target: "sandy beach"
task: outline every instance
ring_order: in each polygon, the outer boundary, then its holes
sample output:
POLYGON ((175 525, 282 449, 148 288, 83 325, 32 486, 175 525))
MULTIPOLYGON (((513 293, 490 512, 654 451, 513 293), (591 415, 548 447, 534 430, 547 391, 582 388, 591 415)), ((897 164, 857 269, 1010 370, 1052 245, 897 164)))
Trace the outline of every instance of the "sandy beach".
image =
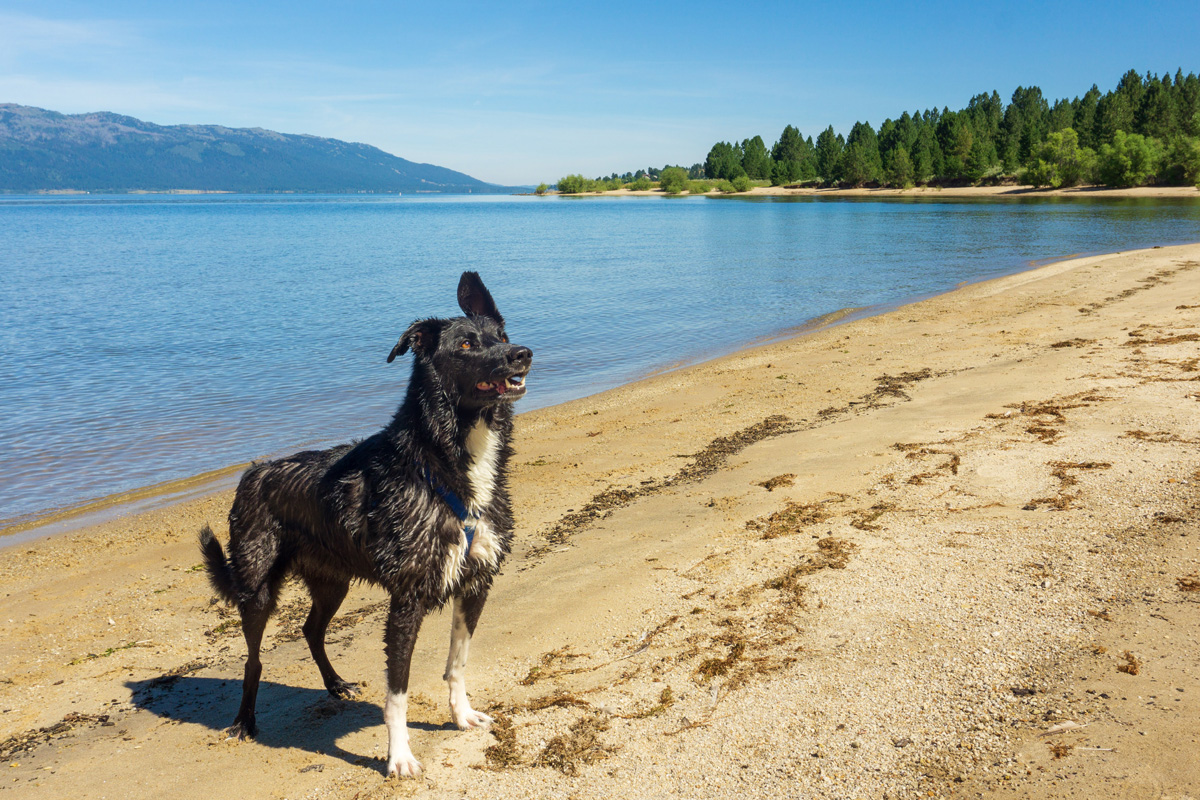
POLYGON ((1200 244, 1060 261, 519 417, 512 481, 519 541, 490 598, 472 647, 467 683, 474 704, 497 719, 490 731, 457 732, 449 723, 443 674, 450 615, 428 616, 414 655, 409 713, 413 751, 426 769, 421 780, 384 780, 382 590, 356 585, 330 629, 330 656, 343 676, 366 684, 360 700, 328 697, 298 630, 308 609, 303 589, 290 586, 267 633, 257 741, 227 742, 223 732, 237 710, 244 650, 235 612, 215 600, 200 566, 195 534, 206 520, 225 538, 228 491, 1 549, 0 788, 19 798, 253 798, 966 797, 1200 798, 1200 244))
MULTIPOLYGON (((735 196, 743 197, 767 196, 784 197, 868 197, 949 198, 968 199, 972 198, 1025 197, 1037 198, 1060 197, 1129 199, 1146 198, 1200 198, 1200 188, 1184 186, 1147 186, 1127 188, 1113 188, 1098 186, 1082 186, 1056 189, 1040 188, 1024 185, 999 185, 995 186, 965 186, 953 187, 919 186, 906 189, 886 188, 790 188, 782 186, 760 186, 735 196)), ((669 196, 658 189, 639 191, 620 189, 601 192, 590 192, 570 196, 669 196)), ((720 196, 714 189, 707 196, 720 196)))

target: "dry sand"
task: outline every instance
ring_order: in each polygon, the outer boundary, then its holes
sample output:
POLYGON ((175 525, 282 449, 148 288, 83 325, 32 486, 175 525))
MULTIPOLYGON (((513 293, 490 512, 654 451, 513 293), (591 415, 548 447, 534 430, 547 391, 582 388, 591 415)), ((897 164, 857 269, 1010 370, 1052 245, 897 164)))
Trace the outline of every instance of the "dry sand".
POLYGON ((473 647, 468 684, 475 703, 498 718, 490 732, 450 730, 442 675, 449 622, 444 612, 427 618, 413 663, 412 748, 427 770, 422 780, 383 780, 382 592, 356 586, 331 630, 331 656, 344 676, 367 682, 360 702, 327 698, 297 630, 306 609, 302 590, 290 589, 268 637, 257 742, 226 742, 222 732, 236 710, 244 649, 234 614, 213 599, 198 565, 195 531, 207 519, 223 537, 227 492, 1 551, 0 786, 20 798, 458 797, 1200 797, 1200 364, 1200 244, 1077 259, 1039 268, 519 417, 514 491, 520 544, 491 597, 473 647))

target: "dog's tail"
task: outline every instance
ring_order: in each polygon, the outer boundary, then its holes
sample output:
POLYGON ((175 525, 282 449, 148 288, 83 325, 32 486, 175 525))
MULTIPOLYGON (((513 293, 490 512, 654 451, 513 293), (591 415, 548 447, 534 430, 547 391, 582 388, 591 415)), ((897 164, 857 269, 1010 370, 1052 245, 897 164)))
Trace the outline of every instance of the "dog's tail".
POLYGON ((210 583, 220 597, 230 603, 236 602, 237 597, 233 572, 221 545, 207 523, 199 533, 199 541, 210 583))

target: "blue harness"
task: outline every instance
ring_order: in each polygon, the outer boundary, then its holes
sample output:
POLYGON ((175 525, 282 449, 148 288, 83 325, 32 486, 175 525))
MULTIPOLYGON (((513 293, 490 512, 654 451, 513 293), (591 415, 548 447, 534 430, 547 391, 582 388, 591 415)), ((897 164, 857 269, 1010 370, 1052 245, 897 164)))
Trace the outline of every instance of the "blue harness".
POLYGON ((478 521, 482 516, 481 512, 470 512, 467 507, 455 493, 440 483, 433 475, 426 465, 421 464, 421 470, 424 477, 431 487, 444 501, 463 524, 463 529, 467 542, 467 553, 471 548, 478 521))

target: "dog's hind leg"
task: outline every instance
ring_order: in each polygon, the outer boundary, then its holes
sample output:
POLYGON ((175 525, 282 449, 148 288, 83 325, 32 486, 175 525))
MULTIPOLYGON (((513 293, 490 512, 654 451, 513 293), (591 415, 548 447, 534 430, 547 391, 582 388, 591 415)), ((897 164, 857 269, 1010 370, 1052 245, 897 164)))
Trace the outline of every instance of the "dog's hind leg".
POLYGON ((325 637, 328 626, 348 592, 349 582, 344 580, 338 581, 323 580, 306 576, 305 580, 312 598, 312 607, 302 629, 313 658, 320 672, 323 681, 329 693, 335 697, 349 699, 359 695, 359 688, 354 684, 346 681, 339 676, 328 659, 325 647, 325 637))
POLYGON ((227 732, 230 738, 242 739, 253 738, 257 732, 255 713, 257 691, 262 671, 260 656, 261 643, 266 623, 274 606, 274 602, 260 603, 256 599, 242 605, 241 610, 242 627, 247 646, 247 659, 244 672, 242 700, 237 716, 227 732))
POLYGON ((229 737, 240 739, 253 738, 257 732, 255 712, 257 692, 262 671, 260 655, 263 633, 268 619, 275 609, 285 570, 276 562, 271 570, 258 583, 258 590, 250 597, 239 604, 243 633, 247 646, 247 659, 244 672, 242 701, 236 718, 228 731, 229 737))
POLYGON ((450 711, 457 728, 464 730, 488 725, 493 721, 491 717, 472 708, 466 691, 465 674, 471 638, 486 600, 486 592, 466 597, 454 596, 450 646, 444 678, 448 683, 450 711))
POLYGON ((421 773, 422 767, 412 754, 407 727, 407 698, 412 652, 425 610, 411 600, 401 600, 393 596, 385 630, 385 648, 387 659, 387 672, 388 690, 384 708, 384 717, 389 736, 387 771, 387 776, 414 777, 421 773))

